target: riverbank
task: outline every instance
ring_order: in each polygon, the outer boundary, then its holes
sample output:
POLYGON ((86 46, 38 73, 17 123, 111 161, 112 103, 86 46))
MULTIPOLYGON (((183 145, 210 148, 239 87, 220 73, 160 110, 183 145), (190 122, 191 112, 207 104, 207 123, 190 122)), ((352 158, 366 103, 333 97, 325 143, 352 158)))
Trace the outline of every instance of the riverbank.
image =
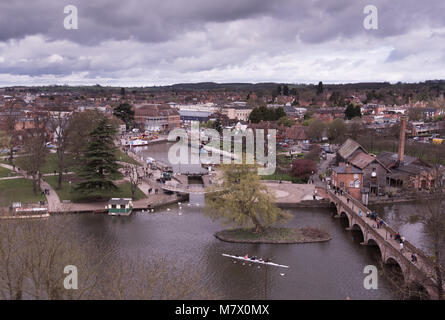
MULTIPOLYGON (((75 204, 71 203, 65 203, 60 209, 62 210, 51 211, 51 215, 77 214, 92 213, 101 214, 105 214, 108 212, 105 208, 108 202, 102 202, 98 203, 79 203, 75 204)), ((158 210, 170 205, 175 204, 179 202, 184 202, 189 200, 189 195, 184 195, 176 196, 169 199, 164 198, 157 201, 152 202, 148 199, 137 200, 133 202, 133 211, 142 211, 150 209, 158 210)))
POLYGON ((0 216, 0 219, 10 220, 17 219, 37 219, 46 218, 50 217, 50 214, 48 213, 40 215, 12 215, 0 216))
POLYGON ((316 228, 306 227, 304 228, 269 228, 262 233, 255 233, 253 229, 240 228, 220 231, 214 234, 216 238, 222 241, 234 243, 248 243, 279 244, 299 244, 306 243, 323 242, 331 240, 329 232, 316 228))

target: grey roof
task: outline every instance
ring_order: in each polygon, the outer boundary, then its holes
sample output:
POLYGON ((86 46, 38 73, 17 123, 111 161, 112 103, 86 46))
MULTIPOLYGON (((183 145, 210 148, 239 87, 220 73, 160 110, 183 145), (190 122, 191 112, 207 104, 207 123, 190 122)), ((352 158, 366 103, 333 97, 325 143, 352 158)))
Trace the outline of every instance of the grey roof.
MULTIPOLYGON (((346 170, 347 166, 346 165, 342 165, 337 167, 332 168, 332 170, 338 173, 342 174, 347 173, 346 170)), ((350 165, 351 172, 349 173, 358 174, 362 174, 363 172, 362 170, 354 166, 352 166, 350 165)))
MULTIPOLYGON (((386 151, 379 153, 377 156, 377 160, 378 160, 383 163, 387 167, 394 163, 398 161, 398 153, 387 152, 386 151)), ((404 155, 404 159, 403 163, 405 166, 408 165, 412 164, 413 162, 417 160, 417 158, 412 156, 404 155)))
POLYGON ((348 138, 342 145, 338 151, 338 154, 344 159, 348 159, 356 150, 360 148, 367 153, 365 149, 359 144, 355 141, 351 139, 348 138))
POLYGON ((184 116, 199 117, 209 117, 213 112, 200 111, 188 110, 179 110, 179 112, 180 116, 184 116))
POLYGON ((109 200, 108 204, 112 205, 116 204, 125 205, 129 203, 132 199, 130 198, 113 198, 109 200))

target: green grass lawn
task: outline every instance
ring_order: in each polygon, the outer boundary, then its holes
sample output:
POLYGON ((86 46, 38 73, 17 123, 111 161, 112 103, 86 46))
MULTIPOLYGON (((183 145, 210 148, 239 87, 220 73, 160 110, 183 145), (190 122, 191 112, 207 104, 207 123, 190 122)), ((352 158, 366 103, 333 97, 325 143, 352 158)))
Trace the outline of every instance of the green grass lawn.
POLYGON ((45 196, 39 194, 35 196, 33 192, 32 181, 28 179, 12 179, 8 180, 0 180, 0 206, 6 207, 12 204, 12 202, 33 203, 37 203, 42 200, 46 200, 45 196))
MULTIPOLYGON (((107 200, 114 197, 123 198, 131 198, 131 187, 129 182, 125 182, 118 185, 118 190, 114 191, 105 191, 87 196, 83 195, 78 192, 74 191, 75 183, 72 183, 71 188, 69 182, 71 176, 64 176, 64 179, 62 183, 62 187, 60 190, 56 190, 58 178, 57 176, 51 176, 44 179, 54 188, 58 195, 61 200, 70 200, 73 202, 81 202, 95 199, 96 200, 107 200)), ((145 198, 145 194, 138 188, 135 195, 135 200, 145 198)))
MULTIPOLYGON (((42 166, 41 171, 44 174, 50 173, 54 173, 54 171, 58 171, 58 161, 57 154, 53 153, 49 153, 46 158, 46 163, 42 166)), ((135 160, 127 155, 118 148, 116 152, 116 157, 118 161, 134 164, 139 164, 135 160)), ((74 171, 73 160, 66 154, 66 162, 67 166, 66 168, 69 172, 74 171)), ((17 167, 21 168, 25 167, 23 166, 25 160, 23 157, 14 158, 14 163, 17 167)), ((2 159, 1 162, 4 163, 9 164, 7 159, 2 159)), ((123 177, 118 175, 112 179, 120 179, 123 177)))
POLYGON ((116 153, 116 157, 118 161, 125 162, 127 163, 139 165, 140 164, 131 157, 125 154, 122 150, 118 149, 117 149, 116 153))
MULTIPOLYGON (((49 153, 46 157, 46 161, 42 167, 40 171, 44 174, 50 173, 54 173, 54 171, 58 171, 58 161, 57 154, 53 153, 49 153)), ((22 168, 24 167, 24 163, 25 159, 23 157, 19 157, 14 159, 14 162, 17 167, 22 168)), ((65 160, 67 165, 66 170, 71 171, 73 170, 72 165, 72 160, 68 157, 70 156, 66 155, 66 160, 65 160)))
POLYGON ((16 176, 17 174, 8 169, 5 168, 0 166, 0 178, 12 176, 16 176))
POLYGON ((260 176, 261 180, 269 180, 280 181, 278 180, 285 181, 291 181, 294 183, 305 183, 301 178, 295 177, 288 173, 280 172, 277 168, 275 172, 275 173, 271 175, 264 175, 260 176))

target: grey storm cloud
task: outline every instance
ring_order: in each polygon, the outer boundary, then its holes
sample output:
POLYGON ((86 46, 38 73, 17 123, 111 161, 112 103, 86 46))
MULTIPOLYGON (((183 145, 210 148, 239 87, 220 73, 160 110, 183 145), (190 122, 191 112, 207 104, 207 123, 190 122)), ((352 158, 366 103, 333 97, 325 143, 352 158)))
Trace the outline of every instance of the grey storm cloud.
MULTIPOLYGON (((200 79, 204 77, 226 80, 234 79, 245 80, 274 80, 284 76, 283 70, 291 69, 316 74, 310 67, 303 68, 300 64, 291 65, 289 59, 297 59, 320 69, 318 77, 332 77, 322 72, 323 65, 313 61, 324 61, 327 70, 344 74, 345 67, 370 68, 367 62, 375 56, 375 66, 396 65, 398 74, 408 74, 408 65, 401 64, 412 56, 425 54, 424 59, 430 61, 441 58, 426 56, 439 53, 442 58, 444 47, 434 43, 434 38, 443 40, 445 24, 445 1, 441 0, 277 0, 113 0, 0 0, 0 83, 8 82, 7 75, 38 77, 43 74, 58 77, 68 77, 72 74, 88 73, 90 77, 117 79, 121 77, 151 77, 162 82, 162 74, 170 76, 165 81, 200 79), (370 3, 378 8, 379 18, 378 30, 370 31, 363 28, 363 8, 370 3), (62 23, 66 16, 63 11, 65 5, 74 5, 78 8, 79 30, 65 30, 62 23), (419 31, 432 33, 418 35, 415 41, 424 47, 414 46, 410 35, 419 31), (372 55, 365 50, 377 50, 372 55), (313 54, 315 60, 307 60, 313 54)), ((359 75, 359 70, 349 78, 359 75)))
MULTIPOLYGON (((441 0, 428 0, 424 1, 412 0, 379 0, 375 1, 363 0, 338 0, 334 1, 318 0, 279 0, 275 1, 263 0, 222 1, 218 0, 109 0, 73 0, 69 1, 53 0, 23 0, 7 1, 3 0, 0 6, 0 41, 23 38, 28 35, 42 34, 51 39, 66 39, 85 44, 93 44, 108 40, 125 40, 133 38, 145 42, 159 42, 180 36, 185 31, 202 29, 206 23, 219 23, 263 17, 269 17, 279 24, 284 22, 289 25, 288 34, 298 35, 306 42, 320 42, 339 36, 353 36, 364 31, 362 27, 364 5, 371 4, 378 6, 380 17, 380 28, 375 34, 381 37, 403 33, 420 25, 445 25, 445 2, 441 0), (71 3, 79 9, 79 30, 68 32, 63 27, 63 8, 71 3)), ((286 33, 275 35, 286 37, 286 33)))

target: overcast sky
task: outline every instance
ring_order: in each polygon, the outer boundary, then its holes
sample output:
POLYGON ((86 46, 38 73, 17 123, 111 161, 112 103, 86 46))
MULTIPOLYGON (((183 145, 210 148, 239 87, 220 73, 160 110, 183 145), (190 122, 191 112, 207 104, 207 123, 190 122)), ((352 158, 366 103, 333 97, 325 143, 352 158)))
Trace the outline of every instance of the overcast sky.
POLYGON ((431 79, 445 79, 445 0, 188 0, 0 0, 0 86, 52 84, 89 84, 137 86, 161 85, 185 82, 264 82, 313 83, 320 81, 331 83, 375 81, 413 82, 431 79), (362 24, 366 16, 363 12, 365 5, 375 5, 378 10, 378 30, 366 30, 362 24), (78 8, 78 30, 64 29, 64 7, 71 4, 78 8))

